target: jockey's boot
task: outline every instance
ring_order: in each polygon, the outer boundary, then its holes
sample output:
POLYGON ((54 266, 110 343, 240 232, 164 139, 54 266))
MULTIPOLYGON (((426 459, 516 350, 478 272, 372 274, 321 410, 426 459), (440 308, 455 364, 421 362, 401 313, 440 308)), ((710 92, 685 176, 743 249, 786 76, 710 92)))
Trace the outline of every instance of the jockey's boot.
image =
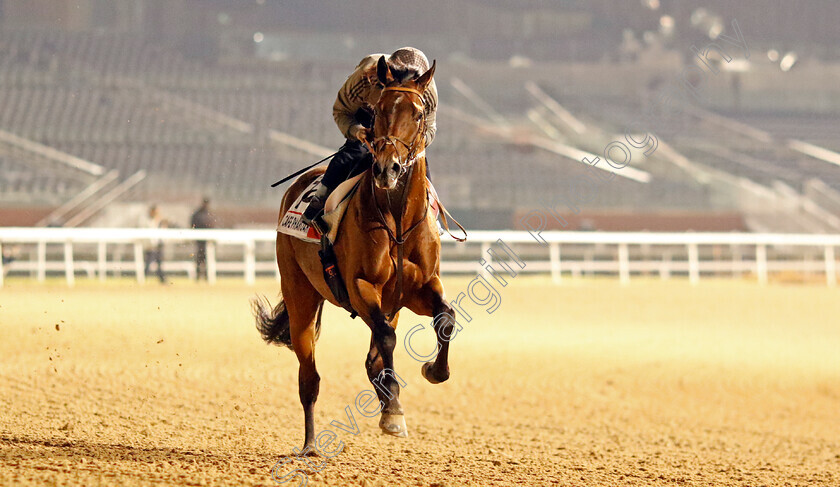
POLYGON ((301 221, 318 231, 321 235, 326 235, 329 231, 327 223, 323 220, 324 210, 325 198, 313 197, 308 206, 301 216, 301 221))
POLYGON ((301 221, 318 231, 320 234, 325 235, 329 232, 328 224, 323 220, 324 208, 328 194, 327 187, 320 185, 313 195, 306 209, 301 216, 301 221))

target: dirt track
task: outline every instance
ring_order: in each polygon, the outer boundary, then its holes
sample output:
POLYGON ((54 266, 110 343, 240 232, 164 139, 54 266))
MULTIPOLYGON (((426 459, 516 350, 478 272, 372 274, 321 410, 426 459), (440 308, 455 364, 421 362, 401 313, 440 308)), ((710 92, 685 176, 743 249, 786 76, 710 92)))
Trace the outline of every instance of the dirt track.
MULTIPOLYGON (((401 440, 381 435, 376 420, 354 415, 361 432, 356 436, 337 430, 345 450, 318 473, 310 472, 309 485, 350 486, 583 485, 840 485, 840 301, 837 291, 815 286, 771 286, 763 289, 752 283, 704 282, 696 289, 679 280, 666 283, 637 281, 625 288, 612 281, 584 281, 553 287, 545 281, 519 279, 503 291, 501 308, 494 314, 478 313, 452 345, 452 379, 435 387, 420 377, 418 364, 399 348, 396 371, 409 383, 402 392, 410 436, 401 440)), ((246 301, 256 291, 233 283, 212 288, 179 282, 170 287, 82 284, 75 290, 17 282, 0 290, 0 485, 271 485, 270 468, 302 443, 302 415, 297 397, 296 360, 290 351, 263 345, 254 329, 246 301)), ((344 410, 368 384, 363 365, 370 334, 363 324, 334 309, 328 311, 317 354, 322 383, 315 428, 322 429, 335 419, 347 422, 344 410)), ((463 290, 467 281, 457 279, 446 282, 451 296, 463 290)), ((400 337, 418 320, 405 315, 401 320, 400 337)), ((265 281, 256 290, 273 297, 277 286, 265 281)))

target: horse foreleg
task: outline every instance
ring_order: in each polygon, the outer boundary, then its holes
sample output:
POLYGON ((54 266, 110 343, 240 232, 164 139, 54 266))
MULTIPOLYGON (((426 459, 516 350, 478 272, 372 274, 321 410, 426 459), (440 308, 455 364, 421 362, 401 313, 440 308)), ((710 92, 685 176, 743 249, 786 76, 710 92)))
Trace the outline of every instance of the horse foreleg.
POLYGON ((399 399, 400 381, 404 383, 394 370, 393 354, 396 344, 396 334, 394 329, 397 321, 396 316, 390 325, 383 315, 374 319, 373 324, 373 333, 372 341, 379 356, 378 360, 374 360, 372 368, 368 370, 369 377, 384 405, 381 415, 379 426, 384 432, 394 436, 403 437, 407 436, 407 428, 404 416, 404 412, 399 399), (381 362, 381 369, 377 372, 377 362, 381 362), (375 376, 371 377, 375 371, 375 376))
POLYGON ((453 333, 455 326, 454 310, 445 299, 438 295, 439 300, 435 307, 433 327, 436 333, 436 337, 439 351, 434 361, 423 364, 421 371, 423 376, 431 383, 435 384, 443 382, 449 378, 450 374, 448 362, 448 354, 450 342, 453 337, 453 333))
POLYGON ((407 436, 407 429, 403 409, 399 400, 400 383, 406 384, 396 373, 394 369, 393 353, 396 346, 396 336, 395 329, 397 325, 398 315, 389 323, 380 308, 379 295, 371 284, 366 281, 356 279, 356 283, 360 292, 360 296, 366 301, 368 315, 365 319, 372 331, 371 345, 366 362, 366 366, 369 379, 373 385, 383 406, 381 413, 380 428, 386 433, 394 436, 403 437, 407 436))
POLYGON ((378 397, 383 405, 389 401, 389 398, 381 388, 377 386, 377 380, 384 368, 382 357, 373 337, 371 337, 370 347, 365 362, 366 371, 369 379, 378 397))

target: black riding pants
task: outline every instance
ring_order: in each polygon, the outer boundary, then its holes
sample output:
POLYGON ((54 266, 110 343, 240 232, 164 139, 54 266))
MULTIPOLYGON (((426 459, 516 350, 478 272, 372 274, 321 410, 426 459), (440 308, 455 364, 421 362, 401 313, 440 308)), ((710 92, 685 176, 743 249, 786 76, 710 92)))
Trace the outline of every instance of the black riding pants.
MULTIPOLYGON (((348 139, 335 156, 331 160, 322 179, 322 184, 331 192, 340 184, 346 180, 363 172, 371 167, 373 162, 373 158, 366 146, 362 143, 356 140, 348 139)), ((426 170, 426 176, 431 181, 429 165, 427 159, 426 170)))

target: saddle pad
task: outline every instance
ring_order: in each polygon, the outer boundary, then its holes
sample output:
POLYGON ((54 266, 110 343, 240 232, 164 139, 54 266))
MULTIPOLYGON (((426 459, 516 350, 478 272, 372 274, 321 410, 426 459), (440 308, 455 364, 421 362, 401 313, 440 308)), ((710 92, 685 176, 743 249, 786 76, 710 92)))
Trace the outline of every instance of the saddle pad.
MULTIPOLYGON (((292 236, 304 241, 319 243, 321 234, 301 220, 302 215, 308 207, 314 193, 323 176, 317 176, 296 199, 278 223, 277 232, 292 236)), ((330 194, 325 205, 324 220, 330 225, 330 235, 326 236, 332 241, 335 240, 344 213, 348 203, 357 186, 362 175, 358 175, 342 183, 330 194)))
MULTIPOLYGON (((278 223, 277 232, 291 236, 307 242, 319 243, 321 238, 320 233, 301 221, 301 217, 308 206, 317 187, 323 177, 318 175, 296 199, 278 223)), ((330 230, 328 238, 331 242, 335 242, 341 222, 350 200, 358 186, 362 173, 342 183, 330 194, 325 205, 324 220, 329 224, 330 230)), ((427 180, 429 187, 428 195, 432 214, 436 220, 439 214, 438 196, 431 182, 427 180)))

